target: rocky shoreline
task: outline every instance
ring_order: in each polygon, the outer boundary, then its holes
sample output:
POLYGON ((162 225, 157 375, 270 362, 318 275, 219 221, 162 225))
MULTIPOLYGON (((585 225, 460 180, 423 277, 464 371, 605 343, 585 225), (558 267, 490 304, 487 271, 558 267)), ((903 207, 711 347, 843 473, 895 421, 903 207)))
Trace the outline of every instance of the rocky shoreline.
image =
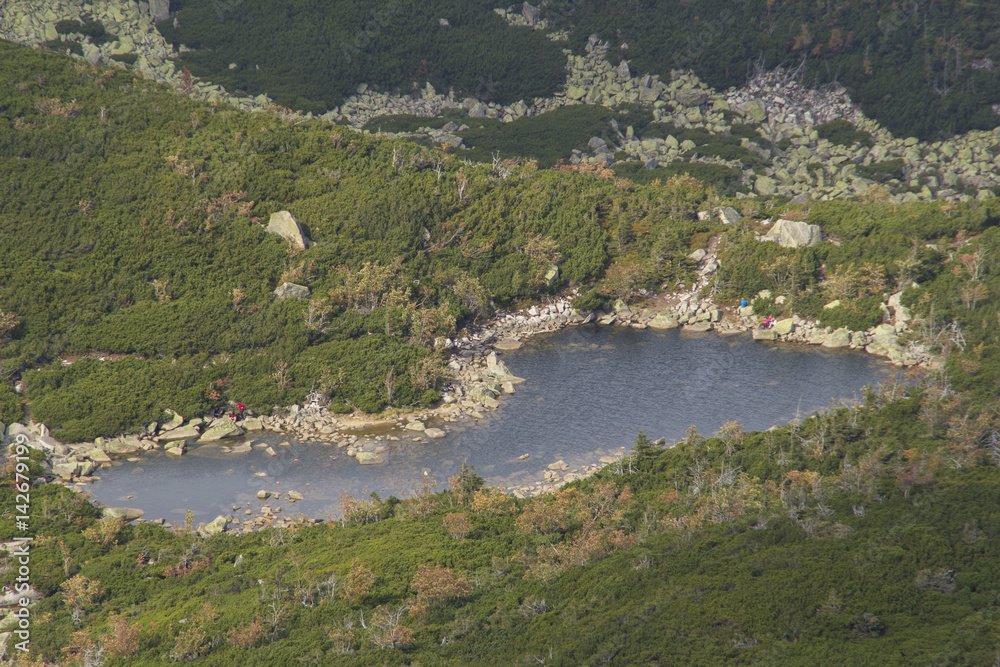
MULTIPOLYGON (((502 406, 502 396, 512 394, 525 380, 512 375, 499 356, 522 346, 525 339, 571 326, 590 324, 659 330, 675 329, 696 333, 714 331, 723 336, 750 332, 755 340, 819 345, 826 348, 862 349, 898 365, 932 367, 940 363, 923 344, 900 344, 899 337, 907 332, 911 316, 894 293, 883 306, 894 321, 862 332, 828 328, 795 316, 777 321, 772 328, 762 329, 752 304, 742 308, 722 306, 698 295, 719 266, 711 241, 708 250, 696 250, 691 257, 698 262, 697 280, 689 288, 661 295, 646 294, 647 308, 634 308, 619 300, 610 310, 584 313, 572 309, 573 293, 516 312, 502 312, 465 338, 440 340, 439 345, 453 352, 448 367, 454 378, 439 407, 379 416, 333 414, 317 402, 304 406, 294 405, 265 416, 249 415, 242 419, 210 415, 188 419, 170 411, 164 420, 149 424, 142 433, 67 445, 52 438, 45 424, 10 424, 5 431, 8 443, 19 436, 46 453, 46 468, 53 480, 79 492, 98 479, 97 473, 121 460, 136 462, 145 451, 161 450, 169 456, 183 456, 189 445, 241 439, 237 444, 223 446, 223 452, 244 453, 256 445, 247 436, 265 431, 343 450, 361 465, 380 465, 390 444, 401 440, 424 442, 444 437, 452 424, 481 420, 487 412, 502 406)), ((542 466, 542 482, 509 487, 506 491, 520 498, 552 492, 567 482, 588 476, 610 463, 621 460, 627 453, 623 447, 617 457, 605 456, 595 463, 572 468, 561 460, 542 466)), ((270 526, 286 527, 314 521, 301 515, 278 517, 282 509, 269 503, 257 508, 257 517, 221 516, 197 529, 207 534, 231 529, 250 530, 270 526)), ((106 508, 107 514, 132 520, 141 518, 143 512, 127 508, 106 508)), ((281 500, 263 489, 256 495, 260 501, 281 500)), ((288 491, 286 501, 293 503, 305 497, 297 491, 288 491)), ((274 447, 259 442, 269 456, 279 456, 274 447)), ((254 510, 233 506, 249 516, 254 510)), ((764 292, 756 297, 770 299, 772 294, 764 292)))

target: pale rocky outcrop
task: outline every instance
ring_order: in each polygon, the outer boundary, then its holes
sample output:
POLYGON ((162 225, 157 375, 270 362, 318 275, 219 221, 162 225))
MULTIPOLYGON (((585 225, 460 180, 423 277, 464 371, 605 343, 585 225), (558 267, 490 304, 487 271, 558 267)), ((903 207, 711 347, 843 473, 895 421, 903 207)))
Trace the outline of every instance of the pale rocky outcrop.
POLYGON ((159 442, 167 442, 195 440, 201 436, 197 426, 189 424, 161 434, 158 436, 159 442))
POLYGON ((226 418, 213 423, 199 438, 198 442, 211 442, 231 437, 243 435, 243 431, 232 419, 226 418))
POLYGON ((768 233, 761 238, 762 241, 770 241, 777 242, 780 246, 794 248, 805 246, 809 247, 817 245, 822 239, 821 231, 818 225, 783 219, 779 219, 772 227, 768 233))
POLYGON ((364 465, 376 465, 385 463, 385 458, 380 454, 374 453, 372 452, 360 451, 356 453, 356 459, 359 464, 364 465))
POLYGON ((840 348, 849 347, 851 344, 851 332, 846 329, 842 328, 825 335, 822 346, 826 348, 840 348))
POLYGON ((285 282, 273 291, 275 295, 278 299, 292 298, 305 299, 309 298, 311 293, 308 287, 289 282, 285 282))
POLYGON ((228 529, 229 523, 233 520, 233 516, 227 516, 219 515, 213 520, 199 529, 198 533, 203 536, 206 537, 219 534, 224 532, 228 529))
POLYGON ((170 419, 166 422, 160 424, 159 429, 161 433, 179 428, 183 424, 184 420, 182 416, 177 413, 173 410, 168 409, 164 412, 170 415, 170 419))
POLYGON ((105 507, 102 512, 103 517, 108 518, 121 518, 130 521, 140 518, 145 514, 144 510, 135 508, 119 507, 105 507))
POLYGON ((266 231, 273 234, 280 236, 289 242, 293 246, 302 250, 308 248, 311 243, 304 233, 299 223, 289 211, 279 211, 271 215, 266 231))

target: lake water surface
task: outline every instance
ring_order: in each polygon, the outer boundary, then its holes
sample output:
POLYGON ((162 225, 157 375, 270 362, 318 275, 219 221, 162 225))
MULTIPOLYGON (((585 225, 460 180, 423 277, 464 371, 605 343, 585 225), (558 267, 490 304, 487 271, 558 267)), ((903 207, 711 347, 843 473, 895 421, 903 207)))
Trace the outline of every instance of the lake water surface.
POLYGON ((365 490, 404 497, 418 489, 424 476, 443 483, 466 461, 493 486, 514 486, 541 481, 543 467, 561 458, 573 469, 632 446, 640 429, 652 439, 680 440, 692 424, 704 435, 712 435, 729 419, 738 420, 747 431, 765 429, 826 408, 838 401, 859 398, 861 387, 881 381, 897 370, 865 353, 754 341, 747 335, 688 334, 587 325, 531 338, 522 349, 501 355, 511 372, 528 380, 513 395, 502 398, 501 407, 475 424, 451 425, 446 438, 415 444, 408 432, 390 446, 384 466, 361 466, 335 446, 291 440, 290 447, 278 447, 288 436, 264 432, 248 435, 249 440, 274 446, 278 457, 265 455, 262 446, 242 454, 225 453, 220 443, 191 446, 180 459, 155 452, 100 472, 101 479, 88 490, 105 505, 137 507, 146 511, 146 518, 179 522, 190 509, 198 521, 209 521, 218 514, 232 514, 234 505, 253 510, 264 504, 254 497, 259 489, 302 492, 306 499, 293 505, 283 502, 285 514, 301 512, 316 519, 339 515, 339 493, 346 490, 356 497, 365 490))

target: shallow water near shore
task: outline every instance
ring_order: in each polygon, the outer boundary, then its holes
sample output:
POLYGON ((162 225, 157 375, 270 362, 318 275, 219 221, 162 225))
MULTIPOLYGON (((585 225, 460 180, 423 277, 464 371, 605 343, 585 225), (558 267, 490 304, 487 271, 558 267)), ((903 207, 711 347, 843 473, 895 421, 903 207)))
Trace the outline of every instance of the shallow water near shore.
POLYGON ((404 498, 419 489, 424 477, 443 483, 466 461, 493 486, 513 487, 541 482, 545 466, 562 458, 572 470, 630 448, 641 428, 650 439, 680 440, 691 425, 710 437, 729 419, 739 420, 745 430, 758 430, 808 416, 841 400, 860 399, 860 388, 891 376, 899 370, 861 352, 752 341, 747 335, 690 334, 587 325, 529 339, 522 349, 501 354, 512 373, 527 379, 515 395, 503 397, 500 408, 477 422, 450 424, 446 438, 416 443, 411 432, 398 433, 399 442, 387 442, 386 465, 361 467, 340 448, 326 444, 301 442, 270 432, 247 434, 254 446, 250 453, 226 453, 222 447, 238 444, 239 440, 193 446, 179 459, 158 451, 99 472, 101 479, 88 488, 94 499, 110 506, 138 507, 146 512, 145 518, 181 522, 189 509, 199 523, 227 513, 242 519, 247 508, 256 513, 264 503, 254 497, 258 490, 302 492, 306 500, 294 503, 271 500, 266 503, 283 509, 279 516, 338 517, 340 492, 349 491, 355 498, 367 491, 404 498), (278 456, 265 454, 265 445, 272 445, 278 456))

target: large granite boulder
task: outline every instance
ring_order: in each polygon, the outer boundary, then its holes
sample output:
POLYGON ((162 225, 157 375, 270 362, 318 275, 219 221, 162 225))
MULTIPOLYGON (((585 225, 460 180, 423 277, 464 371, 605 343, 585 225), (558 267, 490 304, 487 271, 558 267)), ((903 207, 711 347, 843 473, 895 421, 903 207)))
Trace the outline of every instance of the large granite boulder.
POLYGON ((163 21, 169 18, 170 9, 169 0, 149 0, 149 5, 150 13, 154 22, 158 22, 163 21))
POLYGON ((303 232, 301 227, 297 220, 287 211, 279 211, 271 215, 266 231, 280 236, 299 249, 306 249, 311 243, 303 232))
POLYGON ((898 361, 902 360, 905 351, 903 347, 899 344, 898 339, 895 335, 877 330, 871 343, 865 348, 868 353, 887 357, 893 361, 898 361))
POLYGON ((803 246, 809 247, 817 245, 821 240, 822 235, 819 226, 791 220, 779 219, 767 234, 760 239, 764 241, 771 241, 776 242, 783 247, 795 248, 803 246))
POLYGON ((825 336, 821 346, 832 349, 849 347, 851 342, 851 336, 849 331, 846 328, 836 329, 836 330, 825 336))
POLYGON ((246 431, 258 431, 263 430, 264 427, 262 422, 259 418, 253 417, 248 417, 238 423, 238 425, 246 431))
POLYGON ((120 507, 105 507, 102 512, 103 518, 121 518, 130 521, 140 518, 145 514, 144 510, 134 508, 120 507))
POLYGON ((178 428, 182 425, 184 421, 183 417, 173 410, 167 409, 164 414, 171 415, 170 419, 160 425, 160 431, 163 432, 170 431, 178 428))
POLYGON ((655 330, 666 330, 678 328, 678 319, 676 315, 672 313, 660 312, 647 323, 648 327, 655 330))
POLYGON ((310 297, 311 293, 310 289, 305 286, 299 285, 289 282, 285 282, 274 290, 274 295, 279 299, 291 298, 306 299, 310 297))
POLYGON ((80 466, 78 462, 74 460, 69 460, 58 463, 54 463, 52 466, 52 472, 65 480, 70 480, 80 472, 80 466))
POLYGON ((119 455, 130 455, 143 450, 140 440, 134 436, 128 436, 121 439, 108 440, 104 446, 105 453, 119 455))
POLYGON ((774 179, 766 176, 758 176, 755 182, 755 189, 760 195, 769 196, 776 194, 777 183, 774 179))
POLYGON ((200 532, 205 536, 215 535, 226 531, 229 522, 229 518, 225 516, 219 515, 212 521, 204 526, 204 527, 200 532))
POLYGON ((356 455, 356 459, 360 465, 376 465, 385 463, 384 457, 380 454, 371 452, 359 451, 356 455))
POLYGON ((503 362, 498 359, 495 351, 491 351, 487 358, 487 371, 491 374, 497 376, 506 376, 511 374, 508 368, 503 362))
POLYGON ((698 107, 706 103, 708 99, 708 94, 705 90, 688 88, 679 90, 676 94, 676 98, 679 103, 686 107, 698 107))
POLYGON ((199 438, 200 433, 197 427, 189 424, 158 435, 159 442, 169 442, 194 440, 199 438))
POLYGON ((790 318, 785 319, 779 320, 775 323, 774 328, 775 332, 780 335, 789 335, 795 330, 795 322, 790 318))
POLYGON ((210 442, 220 440, 225 438, 243 435, 243 431, 232 419, 226 418, 214 424, 203 433, 199 439, 199 442, 210 442))
POLYGON ((767 114, 761 102, 757 101, 751 101, 742 105, 742 110, 747 117, 753 121, 760 123, 767 119, 767 114))
POLYGON ((20 435, 27 439, 26 444, 36 440, 38 436, 31 428, 22 424, 16 422, 9 425, 6 430, 6 437, 8 441, 12 442, 20 435))
POLYGON ((721 222, 727 225, 738 223, 742 218, 742 217, 736 210, 731 207, 720 207, 718 210, 718 215, 721 222))

